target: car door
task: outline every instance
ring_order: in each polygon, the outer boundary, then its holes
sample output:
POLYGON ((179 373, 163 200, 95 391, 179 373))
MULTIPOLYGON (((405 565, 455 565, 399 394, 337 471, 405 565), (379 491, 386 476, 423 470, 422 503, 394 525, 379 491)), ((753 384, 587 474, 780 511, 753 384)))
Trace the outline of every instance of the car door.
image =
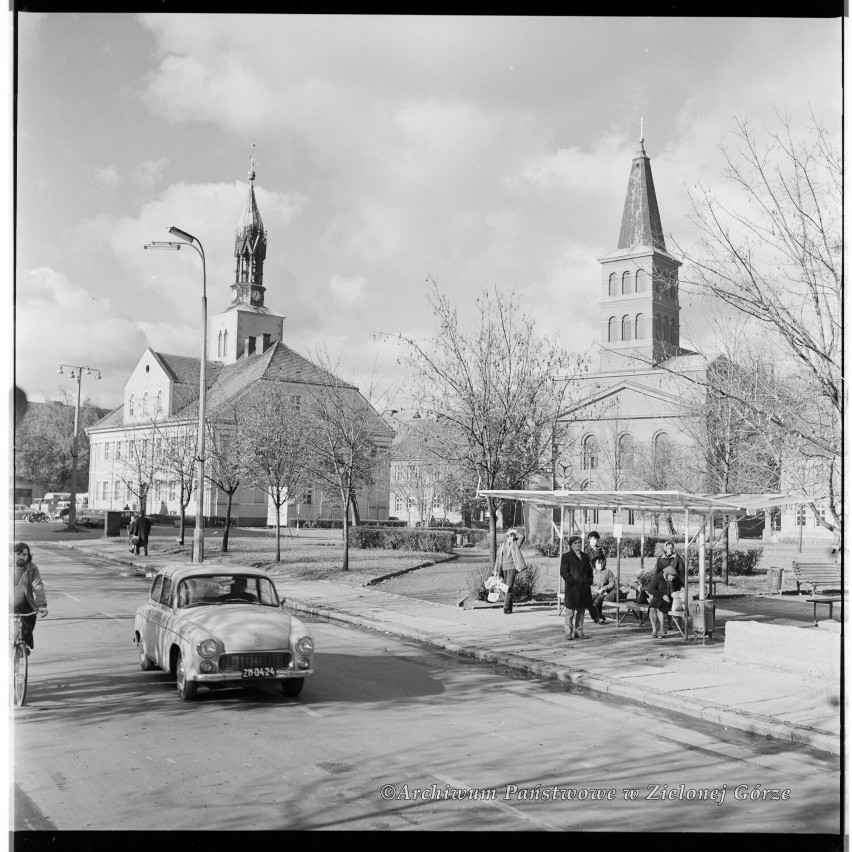
POLYGON ((148 602, 143 611, 144 624, 142 626, 142 635, 146 651, 149 656, 159 663, 160 659, 158 650, 160 642, 159 637, 159 612, 158 603, 162 588, 163 580, 163 575, 157 575, 152 585, 148 602))
POLYGON ((174 633, 172 609, 173 584, 171 576, 164 575, 158 599, 154 602, 151 619, 156 631, 157 662, 164 669, 168 671, 169 653, 174 633))

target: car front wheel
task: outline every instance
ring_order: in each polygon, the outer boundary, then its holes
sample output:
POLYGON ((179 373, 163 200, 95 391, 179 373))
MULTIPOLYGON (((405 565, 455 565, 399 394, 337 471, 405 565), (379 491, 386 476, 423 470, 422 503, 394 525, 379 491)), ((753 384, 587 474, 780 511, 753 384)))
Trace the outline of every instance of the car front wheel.
POLYGON ((295 698, 300 695, 304 686, 305 678, 293 678, 282 681, 282 692, 286 697, 295 698))
POLYGON ((189 701, 193 699, 197 692, 197 684, 193 681, 187 679, 186 668, 181 652, 177 652, 176 666, 175 666, 177 690, 180 698, 185 701, 189 701))

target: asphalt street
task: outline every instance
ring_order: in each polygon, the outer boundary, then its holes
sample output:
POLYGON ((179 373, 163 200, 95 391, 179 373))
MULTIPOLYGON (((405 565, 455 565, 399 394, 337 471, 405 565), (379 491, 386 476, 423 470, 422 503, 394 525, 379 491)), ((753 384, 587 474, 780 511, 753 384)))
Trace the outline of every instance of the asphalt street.
POLYGON ((202 692, 194 703, 180 702, 173 684, 163 672, 141 672, 132 638, 133 614, 146 595, 148 582, 118 566, 42 543, 37 558, 48 590, 50 615, 38 623, 27 706, 14 710, 15 827, 19 830, 234 830, 279 829, 668 831, 834 833, 839 831, 839 765, 837 759, 802 748, 729 734, 723 739, 718 727, 454 655, 376 633, 328 623, 312 624, 318 650, 315 677, 309 680, 300 699, 292 701, 271 690, 202 692))

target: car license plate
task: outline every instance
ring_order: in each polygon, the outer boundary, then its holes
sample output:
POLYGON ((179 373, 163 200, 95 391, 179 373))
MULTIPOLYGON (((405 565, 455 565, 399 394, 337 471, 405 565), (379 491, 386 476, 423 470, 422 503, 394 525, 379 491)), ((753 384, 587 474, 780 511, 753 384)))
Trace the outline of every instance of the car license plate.
POLYGON ((242 678, 257 678, 274 677, 276 674, 276 669, 273 667, 262 667, 244 668, 242 671, 242 678))

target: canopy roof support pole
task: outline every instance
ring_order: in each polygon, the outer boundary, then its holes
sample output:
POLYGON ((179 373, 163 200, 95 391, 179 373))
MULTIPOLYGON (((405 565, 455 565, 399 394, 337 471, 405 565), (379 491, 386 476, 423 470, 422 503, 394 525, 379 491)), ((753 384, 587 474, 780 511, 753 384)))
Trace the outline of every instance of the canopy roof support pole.
MULTIPOLYGON (((563 504, 560 508, 559 550, 560 565, 561 570, 561 559, 564 552, 564 520, 566 507, 563 504)), ((557 575, 557 595, 558 615, 561 615, 564 603, 564 595, 563 582, 560 571, 557 575)))
POLYGON ((687 506, 685 509, 685 529, 684 536, 685 540, 684 563, 684 584, 686 608, 685 627, 685 639, 689 641, 690 637, 689 615, 690 607, 689 584, 689 510, 687 506))
MULTIPOLYGON (((705 600, 706 596, 706 584, 705 545, 706 537, 703 523, 699 529, 698 536, 699 564, 699 600, 705 600)), ((705 524, 707 515, 705 518, 705 524)))
POLYGON ((642 515, 642 525, 640 541, 640 570, 644 571, 644 558, 645 540, 645 528, 646 514, 643 510, 642 515))

